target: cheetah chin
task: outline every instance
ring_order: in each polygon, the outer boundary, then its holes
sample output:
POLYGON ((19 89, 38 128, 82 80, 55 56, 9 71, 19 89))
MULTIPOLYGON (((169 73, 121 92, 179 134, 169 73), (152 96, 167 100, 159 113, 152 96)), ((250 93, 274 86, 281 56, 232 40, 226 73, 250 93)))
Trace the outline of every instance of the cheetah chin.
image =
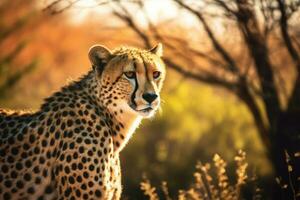
POLYGON ((136 112, 136 113, 144 118, 149 118, 154 117, 155 114, 157 109, 159 108, 159 103, 154 106, 150 105, 148 106, 144 106, 144 108, 137 109, 136 106, 132 105, 130 105, 131 109, 136 112))

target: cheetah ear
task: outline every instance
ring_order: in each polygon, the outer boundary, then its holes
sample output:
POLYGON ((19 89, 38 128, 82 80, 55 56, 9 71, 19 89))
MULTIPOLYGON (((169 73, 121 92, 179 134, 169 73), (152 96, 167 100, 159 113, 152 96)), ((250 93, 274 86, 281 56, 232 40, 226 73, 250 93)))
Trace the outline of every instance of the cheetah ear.
POLYGON ((110 59, 112 54, 110 50, 106 47, 101 45, 95 45, 91 47, 88 54, 89 58, 90 61, 94 69, 96 68, 97 69, 101 72, 100 73, 104 70, 104 66, 108 63, 110 59))
POLYGON ((161 43, 159 43, 151 49, 150 52, 155 54, 160 57, 164 56, 163 55, 163 47, 161 43))

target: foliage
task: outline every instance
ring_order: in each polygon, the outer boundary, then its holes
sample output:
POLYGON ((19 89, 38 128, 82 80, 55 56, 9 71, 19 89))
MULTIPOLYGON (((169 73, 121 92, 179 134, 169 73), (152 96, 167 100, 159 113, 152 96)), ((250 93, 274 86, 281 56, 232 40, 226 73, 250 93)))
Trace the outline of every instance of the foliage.
MULTIPOLYGON (((257 169, 257 173, 262 177, 270 176, 271 170, 269 163, 266 160, 264 149, 257 135, 251 116, 245 107, 232 96, 221 90, 215 90, 203 85, 199 85, 189 81, 172 82, 168 80, 181 80, 175 74, 169 73, 163 93, 163 101, 162 110, 155 118, 150 121, 144 121, 132 139, 121 154, 121 161, 123 170, 124 196, 136 197, 136 199, 143 198, 137 187, 144 172, 156 185, 162 179, 168 182, 170 192, 173 193, 183 187, 188 187, 196 160, 207 161, 216 153, 229 160, 233 157, 238 149, 244 149, 248 154, 248 160, 252 170, 257 169)), ((228 175, 233 178, 234 175, 233 162, 228 162, 228 175)))
MULTIPOLYGON (((202 164, 199 162, 196 166, 196 171, 194 174, 194 181, 187 190, 179 190, 177 197, 172 199, 185 200, 236 200, 244 198, 241 192, 242 188, 248 183, 255 181, 255 178, 249 178, 247 174, 247 169, 248 165, 246 161, 246 153, 242 151, 239 151, 237 156, 235 156, 236 166, 236 180, 230 182, 226 172, 227 163, 216 153, 213 158, 214 170, 215 174, 212 175, 211 163, 202 164)), ((143 182, 141 182, 140 187, 146 196, 148 196, 150 200, 158 200, 159 196, 157 192, 155 187, 151 186, 149 179, 145 178, 143 182)), ((164 199, 168 200, 172 200, 168 191, 167 183, 162 181, 162 187, 164 199)), ((257 186, 253 186, 253 200, 261 199, 260 190, 257 186)))
POLYGON ((1 27, 0 34, 0 45, 1 49, 6 49, 0 52, 0 98, 3 98, 13 86, 14 86, 20 81, 22 77, 29 73, 34 69, 37 64, 37 60, 35 59, 27 63, 21 63, 16 62, 16 58, 19 56, 27 45, 27 41, 22 37, 18 38, 25 26, 26 27, 32 23, 32 18, 34 15, 34 11, 29 7, 32 7, 33 1, 29 1, 25 4, 20 1, 16 1, 13 3, 9 3, 9 0, 4 0, 0 5, 0 23, 1 27), (10 12, 11 12, 17 13, 12 17, 10 12), (27 9, 30 11, 23 11, 27 9), (13 38, 14 42, 11 41, 13 38))

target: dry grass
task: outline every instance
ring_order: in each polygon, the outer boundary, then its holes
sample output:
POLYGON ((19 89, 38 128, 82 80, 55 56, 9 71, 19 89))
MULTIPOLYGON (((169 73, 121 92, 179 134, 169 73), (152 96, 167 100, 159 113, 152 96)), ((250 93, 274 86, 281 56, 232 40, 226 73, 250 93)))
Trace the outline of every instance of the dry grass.
MULTIPOLYGON (((247 169, 248 165, 246 161, 246 153, 240 150, 235 158, 236 166, 236 180, 234 184, 232 184, 228 177, 226 170, 227 163, 217 154, 213 157, 213 161, 212 164, 207 163, 203 164, 199 162, 196 167, 196 171, 194 174, 195 181, 191 185, 189 189, 185 190, 179 190, 176 199, 181 200, 236 200, 241 199, 241 190, 243 186, 247 184, 250 180, 247 174, 247 169), (214 172, 216 175, 214 179, 213 176, 214 172)), ((141 184, 141 188, 146 196, 148 196, 150 200, 159 200, 159 196, 156 190, 156 188, 151 185, 150 180, 146 178, 141 184)), ((170 196, 166 182, 163 182, 161 188, 164 195, 164 199, 169 200, 173 200, 170 196)), ((255 187, 254 195, 252 199, 261 199, 259 188, 255 187)), ((251 181, 256 178, 252 177, 251 181)))

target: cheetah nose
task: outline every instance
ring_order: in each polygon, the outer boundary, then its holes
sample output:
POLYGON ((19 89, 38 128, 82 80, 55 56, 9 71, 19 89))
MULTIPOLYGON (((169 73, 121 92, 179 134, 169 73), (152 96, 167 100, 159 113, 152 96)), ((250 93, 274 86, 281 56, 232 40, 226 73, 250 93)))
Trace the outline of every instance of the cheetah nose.
POLYGON ((145 99, 150 105, 158 96, 158 95, 154 93, 145 93, 142 95, 143 99, 145 99))

